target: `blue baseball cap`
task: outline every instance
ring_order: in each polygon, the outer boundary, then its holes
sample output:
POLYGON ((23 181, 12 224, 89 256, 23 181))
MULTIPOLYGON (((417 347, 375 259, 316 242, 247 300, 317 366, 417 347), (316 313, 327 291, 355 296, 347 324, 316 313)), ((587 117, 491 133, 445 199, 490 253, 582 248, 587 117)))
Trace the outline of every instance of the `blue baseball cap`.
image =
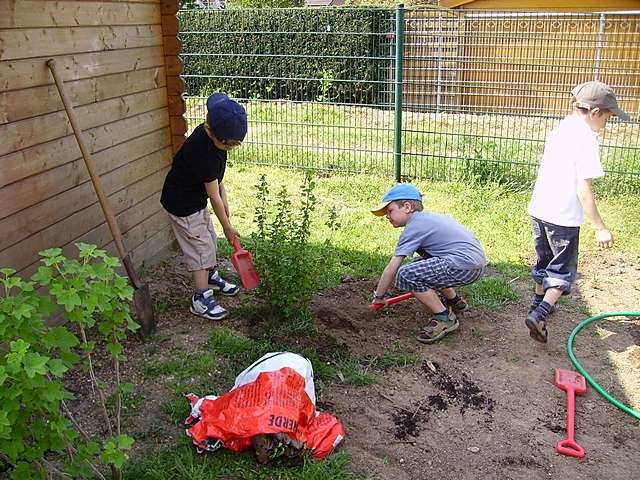
POLYGON ((376 216, 384 216, 387 212, 387 207, 392 201, 399 200, 409 200, 422 201, 422 195, 414 185, 405 183, 401 183, 394 186, 383 196, 382 203, 370 211, 376 216))
POLYGON ((207 106, 209 126, 214 135, 220 140, 230 140, 241 141, 245 138, 247 131, 247 115, 245 109, 240 104, 233 100, 223 93, 216 93, 207 98, 207 106))

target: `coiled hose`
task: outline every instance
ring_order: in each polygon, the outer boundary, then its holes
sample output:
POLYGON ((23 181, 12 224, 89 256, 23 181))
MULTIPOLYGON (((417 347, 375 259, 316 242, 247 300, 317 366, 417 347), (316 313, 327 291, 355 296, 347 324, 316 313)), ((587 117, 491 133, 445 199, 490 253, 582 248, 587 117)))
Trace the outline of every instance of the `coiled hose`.
POLYGON ((575 327, 568 338, 567 345, 567 350, 569 358, 578 372, 585 377, 589 384, 602 396, 609 402, 618 408, 636 419, 640 420, 640 412, 637 411, 624 404, 611 395, 594 380, 582 366, 574 355, 573 348, 574 339, 579 332, 588 325, 595 321, 601 320, 605 318, 614 317, 640 317, 640 312, 616 312, 612 313, 605 313, 591 317, 583 321, 575 327))

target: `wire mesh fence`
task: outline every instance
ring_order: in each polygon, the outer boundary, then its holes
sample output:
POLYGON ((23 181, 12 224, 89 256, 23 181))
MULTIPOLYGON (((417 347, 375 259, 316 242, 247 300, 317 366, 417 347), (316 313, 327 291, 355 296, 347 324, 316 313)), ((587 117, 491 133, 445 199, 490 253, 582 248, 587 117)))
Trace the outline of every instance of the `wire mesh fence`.
POLYGON ((243 147, 233 154, 235 161, 340 171, 394 174, 399 159, 403 178, 465 179, 523 183, 533 180, 546 133, 569 111, 569 91, 579 83, 597 78, 613 87, 622 105, 632 116, 631 122, 610 121, 601 137, 603 163, 607 172, 606 183, 611 190, 640 190, 640 78, 640 16, 631 14, 525 13, 431 9, 330 8, 322 9, 274 9, 182 12, 180 16, 187 91, 187 119, 191 128, 204 120, 206 96, 223 90, 246 105, 251 129, 243 147))

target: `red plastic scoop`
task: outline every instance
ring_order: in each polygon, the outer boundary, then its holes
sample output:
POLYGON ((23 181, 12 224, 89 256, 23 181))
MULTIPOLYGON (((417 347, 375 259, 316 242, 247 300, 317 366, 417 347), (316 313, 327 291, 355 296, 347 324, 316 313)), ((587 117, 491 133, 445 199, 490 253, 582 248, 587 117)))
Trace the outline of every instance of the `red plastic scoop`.
POLYGON ((369 304, 368 308, 373 311, 377 311, 383 308, 388 305, 390 305, 409 299, 413 297, 412 291, 407 293, 403 294, 393 297, 386 299, 386 303, 373 303, 369 304))
POLYGON ((559 388, 567 392, 567 438, 558 442, 555 447, 558 453, 577 458, 582 458, 585 454, 583 447, 578 444, 574 439, 575 395, 583 395, 586 391, 586 385, 585 378, 581 375, 573 371, 561 369, 555 369, 555 385, 559 388))
POLYGON ((261 282, 254 265, 251 253, 241 247, 238 237, 234 237, 232 244, 235 252, 233 254, 231 258, 232 263, 238 274, 242 284, 245 289, 252 289, 257 287, 261 282))

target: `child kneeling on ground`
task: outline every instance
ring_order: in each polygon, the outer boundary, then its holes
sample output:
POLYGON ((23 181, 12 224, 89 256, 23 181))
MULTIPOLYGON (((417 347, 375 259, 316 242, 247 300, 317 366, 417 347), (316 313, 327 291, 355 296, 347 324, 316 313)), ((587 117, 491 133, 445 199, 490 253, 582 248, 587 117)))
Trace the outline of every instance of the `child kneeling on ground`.
POLYGON ((458 328, 459 324, 456 314, 467 310, 468 304, 455 292, 454 287, 473 283, 482 276, 486 263, 485 255, 478 239, 462 225, 447 215, 423 211, 422 196, 416 187, 410 184, 397 184, 385 194, 381 204, 371 212, 376 216, 386 216, 394 227, 406 227, 400 237, 393 256, 384 270, 375 290, 373 304, 385 303, 385 295, 394 281, 398 289, 413 292, 414 296, 422 303, 432 318, 417 337, 418 341, 429 344, 437 341, 458 328), (420 255, 410 263, 402 265, 404 258, 415 254, 420 255))

